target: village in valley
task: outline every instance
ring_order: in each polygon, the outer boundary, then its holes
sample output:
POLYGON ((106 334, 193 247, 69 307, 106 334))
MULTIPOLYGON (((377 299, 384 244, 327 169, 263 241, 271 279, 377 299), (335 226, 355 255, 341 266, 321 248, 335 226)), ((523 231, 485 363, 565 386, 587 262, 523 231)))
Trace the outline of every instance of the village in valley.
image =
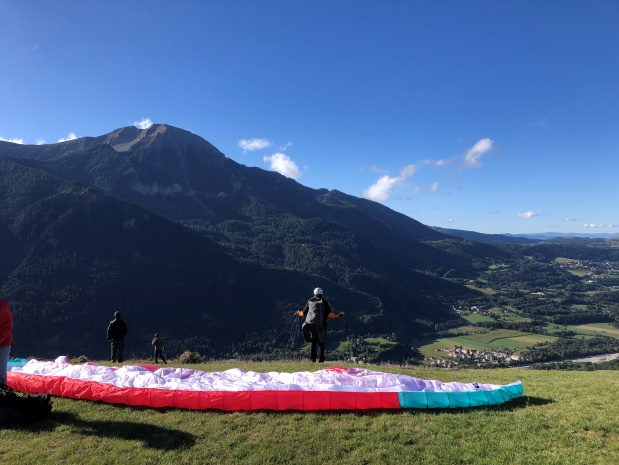
POLYGON ((475 279, 465 280, 467 287, 481 292, 482 296, 476 299, 456 302, 452 307, 453 314, 466 324, 441 329, 433 337, 428 333, 417 340, 425 365, 444 368, 474 367, 479 368, 510 367, 549 360, 614 352, 619 352, 619 263, 605 259, 572 259, 560 257, 551 260, 529 257, 528 261, 493 265, 475 279))
POLYGON ((445 352, 451 359, 430 357, 430 366, 434 367, 451 368, 456 368, 460 366, 483 368, 493 368, 510 366, 519 363, 520 357, 511 351, 500 351, 496 350, 491 352, 479 351, 476 349, 468 349, 461 346, 453 346, 452 348, 436 349, 437 352, 445 352))

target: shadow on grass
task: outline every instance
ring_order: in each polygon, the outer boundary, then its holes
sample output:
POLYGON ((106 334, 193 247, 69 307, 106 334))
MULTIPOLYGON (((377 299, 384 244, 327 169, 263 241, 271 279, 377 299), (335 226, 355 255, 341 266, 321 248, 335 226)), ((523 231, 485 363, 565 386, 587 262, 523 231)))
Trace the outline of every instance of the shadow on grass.
POLYGON ((520 405, 520 407, 537 406, 541 406, 550 404, 556 402, 552 399, 548 399, 530 396, 522 396, 514 400, 502 405, 506 407, 513 404, 516 405, 520 405))
POLYGON ((139 441, 146 447, 166 451, 191 448, 196 444, 196 435, 182 431, 149 424, 126 421, 88 421, 80 419, 77 415, 65 412, 52 412, 47 417, 13 424, 12 427, 37 432, 54 430, 58 425, 68 425, 77 434, 84 436, 94 436, 135 441, 139 441))
POLYGON ((426 409, 411 409, 407 411, 417 413, 444 414, 456 413, 460 414, 469 411, 476 411, 509 412, 525 408, 543 406, 556 402, 552 399, 528 396, 522 396, 499 405, 483 406, 467 408, 426 409))
MULTIPOLYGON (((13 428, 24 429, 35 432, 40 431, 51 431, 61 424, 69 425, 80 435, 93 435, 110 438, 141 441, 145 447, 167 451, 171 450, 191 448, 196 444, 196 435, 182 431, 149 424, 121 421, 86 421, 71 413, 53 411, 49 416, 42 419, 32 420, 13 412, 13 417, 3 417, 0 413, 0 428, 13 428)), ((228 415, 234 415, 243 414, 248 415, 263 414, 274 416, 308 414, 330 416, 346 415, 365 416, 388 415, 418 415, 422 414, 433 415, 448 415, 479 411, 508 412, 526 408, 542 406, 554 403, 556 400, 530 396, 522 396, 499 405, 484 406, 467 408, 412 409, 378 409, 356 410, 329 410, 305 412, 292 410, 282 411, 262 410, 240 411, 205 410, 211 414, 228 415)), ((5 411, 10 409, 0 409, 5 411)))

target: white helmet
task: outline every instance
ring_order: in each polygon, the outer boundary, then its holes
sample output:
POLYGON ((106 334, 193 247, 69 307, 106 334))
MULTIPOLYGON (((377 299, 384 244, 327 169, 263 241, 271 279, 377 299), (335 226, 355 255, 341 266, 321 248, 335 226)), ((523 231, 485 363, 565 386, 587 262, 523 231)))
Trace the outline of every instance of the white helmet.
POLYGON ((314 289, 314 295, 321 295, 323 294, 323 290, 319 287, 318 287, 314 289))

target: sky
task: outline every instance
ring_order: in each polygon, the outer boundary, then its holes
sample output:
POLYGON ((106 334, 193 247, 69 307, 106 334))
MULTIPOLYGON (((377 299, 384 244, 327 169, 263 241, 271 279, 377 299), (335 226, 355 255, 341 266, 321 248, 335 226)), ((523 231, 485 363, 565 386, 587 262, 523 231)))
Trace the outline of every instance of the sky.
POLYGON ((308 187, 334 189, 378 202, 430 226, 490 233, 619 233, 619 0, 507 0, 503 1, 349 0, 131 0, 0 1, 0 139, 22 144, 51 144, 68 139, 106 134, 120 127, 163 123, 189 130, 209 141, 228 157, 244 165, 277 171, 308 187))

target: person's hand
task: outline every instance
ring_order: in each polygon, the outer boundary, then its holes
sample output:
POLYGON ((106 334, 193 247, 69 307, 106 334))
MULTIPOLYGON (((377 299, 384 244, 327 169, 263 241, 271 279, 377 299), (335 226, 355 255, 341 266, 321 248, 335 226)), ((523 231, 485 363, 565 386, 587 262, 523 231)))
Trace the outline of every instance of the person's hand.
POLYGON ((302 317, 304 316, 303 311, 297 311, 297 316, 302 317))

